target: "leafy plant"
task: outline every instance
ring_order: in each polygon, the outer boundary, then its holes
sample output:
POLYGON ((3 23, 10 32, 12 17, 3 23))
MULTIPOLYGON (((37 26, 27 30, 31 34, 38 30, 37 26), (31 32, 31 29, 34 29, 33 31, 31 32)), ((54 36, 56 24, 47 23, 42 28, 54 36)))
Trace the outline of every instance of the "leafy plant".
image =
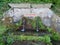
POLYGON ((58 32, 53 32, 52 35, 53 40, 60 40, 60 36, 58 32))
POLYGON ((26 36, 20 35, 22 36, 14 36, 15 38, 16 39, 21 41, 25 40, 34 41, 32 40, 39 41, 43 41, 43 37, 31 36, 26 36))
POLYGON ((4 36, 0 34, 0 45, 4 45, 3 37, 1 36, 4 36))
POLYGON ((46 43, 50 43, 51 41, 49 36, 47 35, 44 36, 45 40, 46 43))
POLYGON ((7 39, 8 45, 10 45, 14 42, 13 38, 8 37, 7 39))
POLYGON ((31 22, 33 28, 36 29, 36 23, 34 18, 31 22))
POLYGON ((40 17, 38 17, 39 21, 38 19, 39 27, 41 29, 45 29, 45 26, 44 26, 40 17))
POLYGON ((52 32, 52 28, 48 27, 47 26, 47 31, 50 32, 52 32))

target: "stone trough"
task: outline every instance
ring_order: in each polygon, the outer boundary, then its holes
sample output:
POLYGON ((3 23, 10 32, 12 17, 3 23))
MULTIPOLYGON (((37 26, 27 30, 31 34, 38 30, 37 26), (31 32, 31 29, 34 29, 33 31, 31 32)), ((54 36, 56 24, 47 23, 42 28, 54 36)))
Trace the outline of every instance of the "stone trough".
MULTIPOLYGON (((24 15, 24 17, 27 17, 31 19, 34 19, 35 17, 37 17, 37 16, 41 18, 43 24, 46 26, 53 27, 54 28, 54 30, 58 30, 58 32, 60 32, 59 29, 60 29, 59 24, 56 24, 56 19, 60 20, 57 18, 57 16, 55 16, 54 12, 50 9, 52 4, 51 3, 48 3, 48 4, 29 4, 29 3, 14 4, 14 3, 9 3, 8 5, 9 5, 9 7, 12 7, 9 10, 3 13, 3 15, 4 17, 3 20, 5 20, 5 17, 12 17, 13 18, 13 22, 16 23, 21 20, 24 15), (56 19, 54 19, 56 17, 56 19), (55 25, 57 25, 57 27, 55 25), (53 24, 53 23, 55 23, 53 24), (55 21, 54 21, 55 20, 55 21)), ((12 21, 9 21, 12 22, 12 21)))

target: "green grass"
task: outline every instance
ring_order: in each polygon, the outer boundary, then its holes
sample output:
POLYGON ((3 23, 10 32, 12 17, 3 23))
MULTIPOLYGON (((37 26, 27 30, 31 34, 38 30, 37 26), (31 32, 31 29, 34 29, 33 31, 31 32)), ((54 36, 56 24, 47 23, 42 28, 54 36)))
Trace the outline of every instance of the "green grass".
POLYGON ((5 26, 3 25, 1 25, 0 28, 0 34, 3 34, 6 30, 5 26))
POLYGON ((3 34, 6 30, 5 26, 1 25, 0 26, 0 45, 4 45, 3 36, 3 34))
POLYGON ((46 43, 50 43, 50 41, 51 41, 49 36, 48 35, 42 36, 31 36, 19 35, 11 35, 7 37, 9 41, 9 37, 11 39, 10 37, 12 37, 12 39, 17 40, 24 41, 22 40, 30 41, 34 41, 32 40, 37 41, 42 41, 46 43))

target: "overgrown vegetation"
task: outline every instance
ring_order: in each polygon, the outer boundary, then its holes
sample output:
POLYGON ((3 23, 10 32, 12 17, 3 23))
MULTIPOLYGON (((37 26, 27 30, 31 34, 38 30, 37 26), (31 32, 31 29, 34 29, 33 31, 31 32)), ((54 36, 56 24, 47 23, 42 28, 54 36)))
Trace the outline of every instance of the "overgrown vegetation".
POLYGON ((16 40, 25 41, 23 40, 30 41, 41 41, 45 43, 50 44, 51 42, 50 37, 48 35, 42 36, 30 36, 18 35, 9 35, 11 36, 7 36, 7 41, 8 45, 10 45, 16 40))
MULTIPOLYGON (((51 37, 52 39, 54 39, 54 40, 60 40, 60 36, 59 36, 59 33, 55 32, 52 31, 52 29, 48 27, 47 28, 45 28, 45 26, 42 24, 41 20, 38 20, 39 23, 39 27, 40 29, 47 29, 47 31, 51 33, 51 36, 48 35, 46 35, 42 37, 37 37, 37 36, 9 35, 7 36, 7 43, 8 43, 8 45, 11 45, 14 42, 14 40, 21 40, 22 41, 22 40, 31 40, 32 41, 32 40, 36 40, 36 41, 44 41, 45 43, 48 43, 48 44, 53 45, 51 44, 51 39, 50 38, 51 37)), ((56 12, 58 13, 59 12, 60 13, 58 10, 60 9, 60 1, 59 0, 0 0, 0 18, 2 18, 3 13, 5 12, 6 10, 8 10, 10 7, 8 7, 8 3, 36 3, 37 5, 38 3, 40 4, 40 3, 52 3, 53 5, 52 5, 52 8, 56 12), (58 10, 57 9, 58 9, 58 10), (58 12, 57 11, 58 11, 58 12)), ((1 23, 0 23, 0 45, 4 45, 4 41, 3 41, 3 35, 2 35, 6 31, 6 27, 4 25, 1 25, 2 22, 0 21, 1 23)), ((22 23, 22 21, 21 22, 16 23, 16 25, 14 25, 15 27, 14 27, 16 29, 17 27, 21 26, 22 23)), ((34 23, 35 21, 35 20, 30 23, 31 23, 34 29, 36 27, 36 23, 34 23)), ((10 28, 11 28, 11 27, 10 28)))

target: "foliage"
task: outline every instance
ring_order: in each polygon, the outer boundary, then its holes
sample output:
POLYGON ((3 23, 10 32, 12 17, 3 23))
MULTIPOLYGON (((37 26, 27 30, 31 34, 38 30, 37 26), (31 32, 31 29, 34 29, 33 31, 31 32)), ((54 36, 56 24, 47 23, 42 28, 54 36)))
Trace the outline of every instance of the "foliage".
POLYGON ((19 28, 18 27, 22 26, 22 20, 20 20, 20 21, 14 24, 14 28, 15 30, 19 28))
POLYGON ((46 43, 50 43, 50 41, 51 41, 49 36, 48 35, 42 36, 30 36, 18 35, 14 35, 12 36, 14 40, 18 40, 23 41, 24 40, 31 41, 35 40, 33 41, 42 41, 46 43))
POLYGON ((52 30, 52 28, 47 27, 47 31, 51 33, 51 38, 54 40, 60 40, 60 38, 59 33, 52 30))
POLYGON ((4 35, 0 34, 0 45, 4 45, 3 37, 2 36, 4 35))
POLYGON ((41 41, 50 45, 52 45, 50 41, 51 41, 49 36, 48 35, 42 36, 30 36, 20 35, 16 35, 10 34, 12 35, 7 36, 7 39, 8 45, 10 45, 16 40, 24 41, 22 40, 31 41, 41 41))
POLYGON ((21 35, 19 36, 15 35, 14 38, 15 39, 22 41, 25 40, 34 41, 32 40, 38 41, 42 41, 43 39, 43 37, 31 36, 25 36, 21 35))
POLYGON ((22 22, 22 19, 20 19, 19 23, 18 21, 18 26, 21 26, 22 22))
POLYGON ((49 36, 47 35, 44 36, 45 40, 46 43, 50 43, 50 41, 51 41, 49 36))
POLYGON ((8 36, 7 41, 8 45, 10 45, 14 42, 13 38, 9 37, 8 36))
POLYGON ((43 21, 39 21, 40 30, 41 29, 45 29, 45 27, 42 22, 43 21))
POLYGON ((38 20, 38 25, 40 29, 45 29, 45 26, 44 26, 40 17, 36 17, 37 20, 38 18, 37 22, 38 20))
POLYGON ((52 32, 52 28, 48 27, 47 26, 47 31, 50 32, 52 32))
POLYGON ((60 40, 60 36, 58 32, 53 32, 52 35, 52 39, 55 40, 60 40))
POLYGON ((4 33, 6 31, 6 27, 3 25, 1 25, 0 28, 0 35, 4 33))
POLYGON ((35 30, 36 26, 36 25, 35 21, 32 23, 32 26, 35 30))
POLYGON ((36 26, 35 19, 33 19, 25 18, 27 19, 26 23, 28 24, 32 24, 31 25, 34 30, 36 26))

